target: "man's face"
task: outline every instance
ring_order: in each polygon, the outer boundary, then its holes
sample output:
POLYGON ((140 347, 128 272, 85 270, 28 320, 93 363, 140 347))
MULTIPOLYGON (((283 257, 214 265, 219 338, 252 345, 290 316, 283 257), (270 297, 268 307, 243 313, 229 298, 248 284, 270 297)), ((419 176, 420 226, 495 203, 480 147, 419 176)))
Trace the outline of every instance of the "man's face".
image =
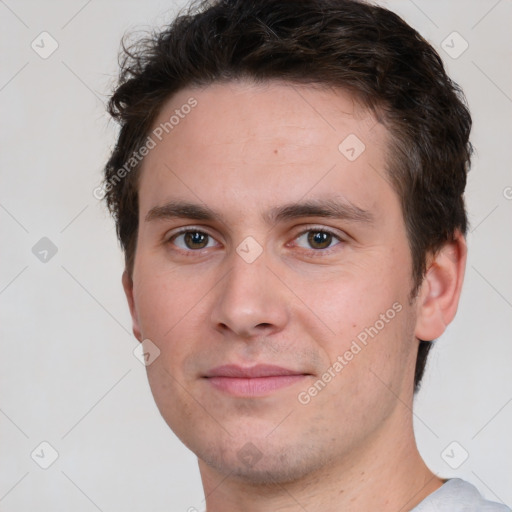
POLYGON ((350 464, 351 458, 371 450, 373 443, 410 424, 410 412, 404 404, 411 400, 416 349, 415 336, 416 306, 410 302, 412 263, 399 199, 385 177, 390 145, 389 132, 344 92, 278 83, 261 85, 233 82, 179 92, 165 105, 153 128, 169 120, 177 109, 181 115, 170 131, 145 157, 139 188, 139 228, 132 289, 134 325, 138 338, 151 340, 160 350, 160 356, 147 368, 150 385, 161 414, 175 433, 203 461, 218 471, 255 481, 283 481, 303 475, 336 459, 350 464), (177 202, 208 210, 213 217, 197 218, 192 209, 175 209, 177 202), (317 211, 327 203, 340 205, 337 215, 326 216, 317 211), (193 109, 182 108, 192 96, 198 103, 193 109), (292 208, 307 203, 317 210, 292 208))

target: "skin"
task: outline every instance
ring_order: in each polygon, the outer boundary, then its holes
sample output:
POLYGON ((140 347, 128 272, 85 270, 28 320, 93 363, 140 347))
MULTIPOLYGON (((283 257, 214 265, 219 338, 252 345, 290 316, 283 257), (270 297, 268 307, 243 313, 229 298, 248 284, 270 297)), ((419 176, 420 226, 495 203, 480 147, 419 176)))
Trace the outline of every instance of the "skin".
POLYGON ((124 272, 123 283, 132 314, 134 335, 141 341, 149 338, 160 350, 160 355, 147 369, 150 386, 161 414, 173 431, 198 457, 208 512, 245 511, 409 510, 444 483, 423 463, 415 444, 412 423, 413 381, 418 339, 437 339, 455 315, 464 273, 467 246, 461 235, 428 259, 428 271, 415 299, 410 301, 412 261, 399 199, 385 176, 391 134, 344 91, 274 82, 259 84, 236 81, 180 91, 165 104, 154 126, 164 122, 192 96, 198 105, 145 157, 139 183, 139 227, 133 275, 124 272), (204 376, 211 368, 228 363, 248 367, 259 363, 274 364, 306 374, 294 384, 259 397, 234 396, 215 388, 204 376), (263 214, 284 204, 327 199, 343 201, 365 211, 366 220, 305 216, 268 223, 263 214), (348 350, 356 337, 396 304, 402 308, 306 405, 297 400, 348 350), (176 199, 208 207, 222 217, 208 220, 154 215, 148 220, 149 211, 176 199), (365 150, 352 162, 337 147, 351 133, 365 143, 365 150), (236 249, 249 236, 256 240, 263 252, 249 264, 236 249), (179 227, 208 234, 194 243, 177 234, 179 227), (324 244, 318 242, 319 229, 333 232, 324 244), (250 465, 240 458, 245 449, 256 455, 250 465), (308 243, 308 233, 318 237, 308 243))

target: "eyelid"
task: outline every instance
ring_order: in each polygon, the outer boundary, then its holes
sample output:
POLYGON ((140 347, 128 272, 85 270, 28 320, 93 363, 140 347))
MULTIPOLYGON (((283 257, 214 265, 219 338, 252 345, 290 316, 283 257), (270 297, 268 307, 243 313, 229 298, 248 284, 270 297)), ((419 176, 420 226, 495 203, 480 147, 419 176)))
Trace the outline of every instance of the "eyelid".
POLYGON ((318 225, 310 224, 300 226, 301 230, 296 234, 294 238, 303 234, 310 231, 316 231, 325 232, 342 239, 347 236, 343 231, 323 225, 318 225))
POLYGON ((187 232, 191 231, 195 231, 202 232, 211 236, 212 236, 207 227, 203 226, 193 225, 189 225, 179 228, 175 228, 168 231, 164 234, 164 239, 169 239, 177 235, 187 232), (172 232, 171 236, 168 234, 172 232))
MULTIPOLYGON (((164 244, 168 244, 178 236, 185 233, 190 232, 199 232, 207 235, 212 239, 219 243, 216 237, 206 228, 203 226, 188 225, 190 226, 184 226, 175 230, 170 230, 165 233, 162 240, 164 244), (172 234, 168 233, 172 232, 172 234)), ((189 250, 185 252, 198 252, 202 249, 194 250, 189 250)), ((178 247, 178 250, 184 250, 178 247)))
MULTIPOLYGON (((304 251, 311 253, 316 253, 319 255, 329 253, 340 243, 347 242, 348 235, 332 228, 322 225, 302 225, 301 230, 295 233, 292 238, 292 242, 294 242, 303 235, 309 232, 314 231, 327 233, 338 239, 339 243, 331 247, 324 249, 312 249, 298 248, 304 251)), ((219 243, 215 236, 209 232, 208 228, 203 226, 187 225, 172 231, 171 236, 167 231, 163 238, 163 243, 167 244, 180 235, 189 232, 199 232, 207 235, 216 242, 219 243)), ((187 250, 177 247, 178 250, 191 253, 196 252, 200 252, 208 248, 193 250, 191 249, 187 250)), ((289 242, 285 245, 289 246, 289 242)))
POLYGON ((321 232, 329 234, 338 239, 339 243, 325 249, 317 249, 309 248, 311 249, 300 248, 301 250, 306 251, 310 253, 316 253, 320 256, 322 254, 327 254, 334 250, 336 246, 347 241, 348 236, 342 232, 341 233, 337 230, 325 226, 319 225, 309 225, 307 226, 302 226, 302 230, 295 234, 292 241, 296 240, 303 235, 309 232, 321 232))
POLYGON ((337 238, 341 241, 347 241, 349 235, 344 232, 337 229, 333 228, 323 225, 303 225, 300 230, 293 236, 293 240, 306 233, 311 231, 316 232, 324 232, 329 234, 337 238))

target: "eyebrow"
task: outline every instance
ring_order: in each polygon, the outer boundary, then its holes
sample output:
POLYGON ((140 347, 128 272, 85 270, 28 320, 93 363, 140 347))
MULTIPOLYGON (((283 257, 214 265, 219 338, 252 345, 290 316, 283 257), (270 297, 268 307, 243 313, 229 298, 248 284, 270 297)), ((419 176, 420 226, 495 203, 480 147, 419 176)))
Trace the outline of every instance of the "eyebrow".
MULTIPOLYGON (((359 207, 344 199, 316 199, 287 204, 275 207, 263 214, 263 220, 269 225, 284 221, 307 217, 321 217, 370 224, 376 219, 372 213, 359 207)), ((207 206, 180 200, 176 200, 150 209, 145 218, 146 222, 176 218, 182 218, 206 221, 219 221, 226 224, 224 217, 207 206)))

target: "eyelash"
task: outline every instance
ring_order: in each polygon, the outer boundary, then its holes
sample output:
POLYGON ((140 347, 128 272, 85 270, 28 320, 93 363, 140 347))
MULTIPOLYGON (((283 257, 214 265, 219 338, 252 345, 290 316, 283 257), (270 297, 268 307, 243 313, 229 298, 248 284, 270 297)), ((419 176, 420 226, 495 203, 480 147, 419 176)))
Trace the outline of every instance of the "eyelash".
MULTIPOLYGON (((293 240, 297 240, 304 235, 311 232, 318 233, 324 233, 332 236, 333 238, 338 240, 338 242, 332 246, 322 249, 308 249, 300 248, 304 251, 308 251, 313 257, 321 256, 332 253, 336 246, 346 241, 341 236, 327 228, 312 226, 298 233, 293 240)), ((179 236, 188 233, 200 233, 214 239, 214 237, 207 232, 200 229, 198 229, 187 227, 175 233, 164 242, 167 244, 172 244, 175 239, 179 236)), ((196 253, 208 248, 193 250, 195 249, 183 249, 178 247, 178 250, 188 256, 192 256, 196 253)))
POLYGON ((331 254, 335 249, 339 245, 346 241, 340 236, 333 231, 329 229, 321 227, 309 227, 299 233, 294 237, 294 241, 311 232, 314 233, 324 233, 332 236, 333 240, 331 241, 337 240, 338 242, 333 245, 323 249, 306 249, 300 248, 303 250, 309 252, 311 256, 316 257, 320 257, 331 254))

